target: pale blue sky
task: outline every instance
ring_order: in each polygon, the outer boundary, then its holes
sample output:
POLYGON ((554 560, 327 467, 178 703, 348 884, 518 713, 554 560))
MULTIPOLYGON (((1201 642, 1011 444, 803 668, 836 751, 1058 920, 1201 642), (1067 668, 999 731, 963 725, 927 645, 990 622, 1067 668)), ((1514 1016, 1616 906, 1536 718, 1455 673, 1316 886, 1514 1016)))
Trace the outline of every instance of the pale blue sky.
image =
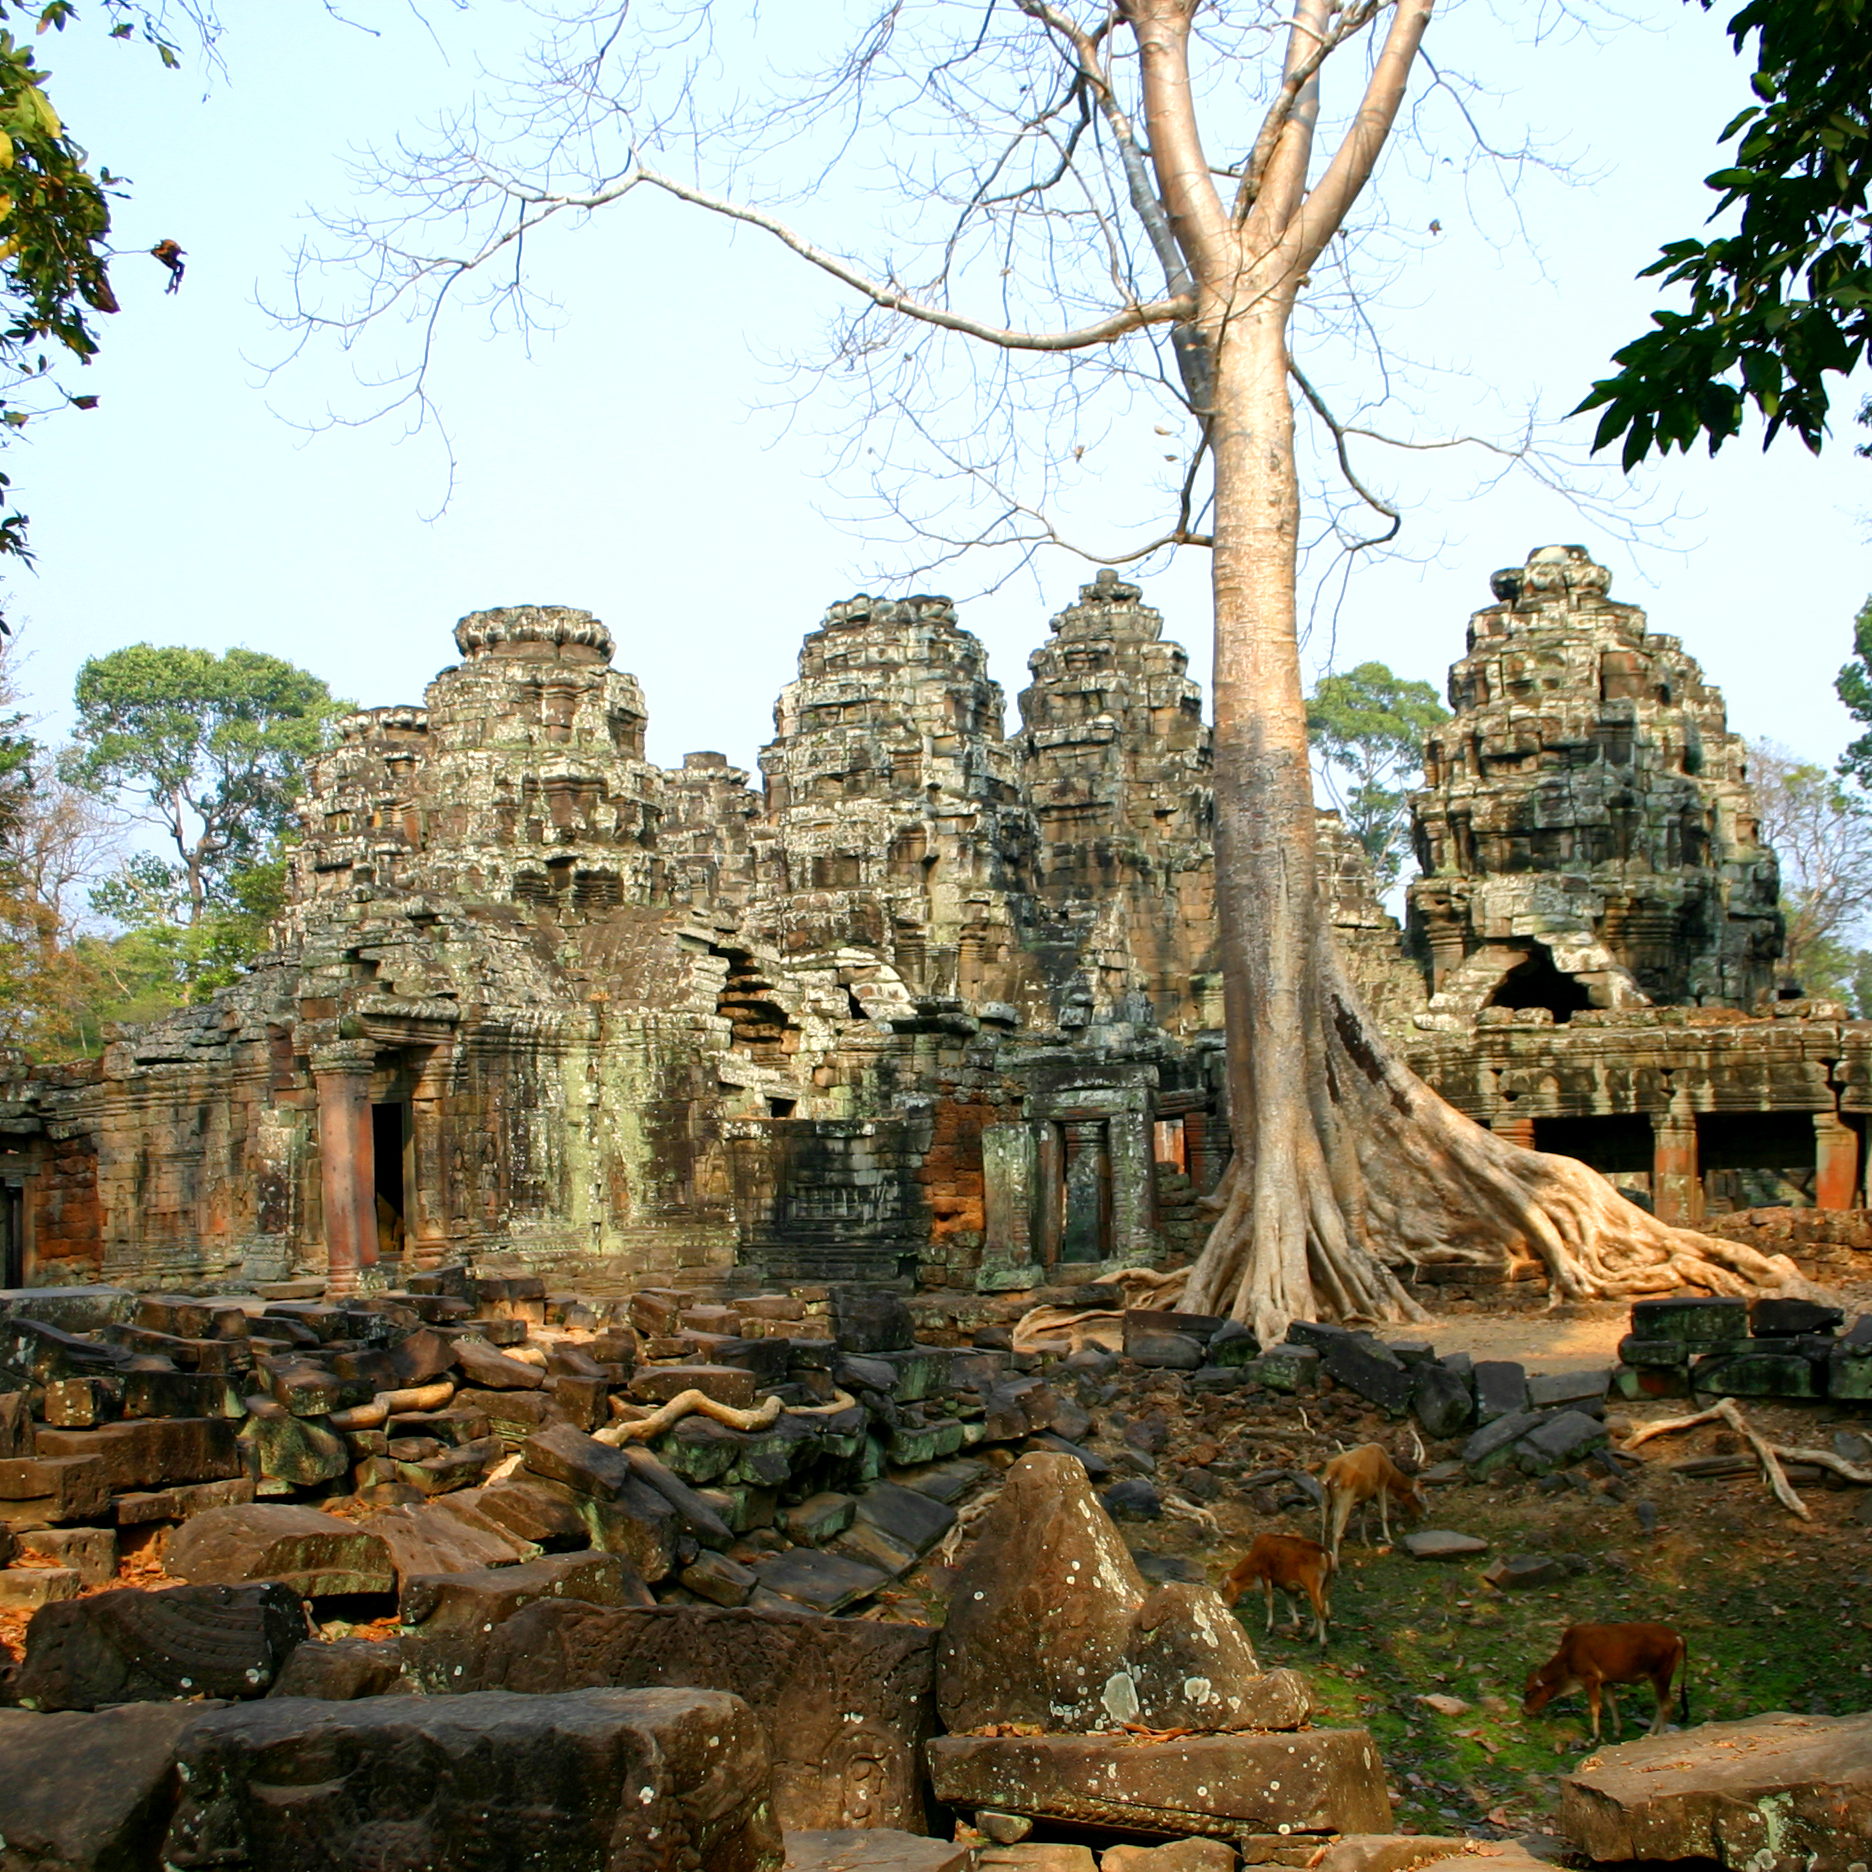
MULTIPOLYGON (((580 604, 606 619, 649 698, 654 759, 705 746, 751 761, 804 631, 890 557, 826 518, 825 444, 765 410, 776 382, 758 354, 804 345, 839 302, 836 289, 764 241, 655 201, 634 202, 555 244, 550 259, 564 319, 529 348, 459 328, 445 346, 437 388, 454 436, 460 480, 445 514, 438 451, 381 426, 308 438, 286 420, 357 402, 344 358, 322 354, 267 382, 257 366, 283 346, 255 301, 279 297, 308 203, 343 205, 345 149, 392 135, 474 88, 477 62, 507 66, 522 19, 512 0, 437 13, 447 57, 400 0, 352 0, 380 38, 331 22, 313 0, 227 0, 226 78, 209 87, 76 30, 45 44, 62 110, 97 158, 135 181, 118 217, 120 314, 86 383, 103 406, 47 424, 7 460, 32 511, 41 570, 19 582, 30 694, 56 732, 82 658, 136 639, 270 650, 306 665, 364 704, 418 699, 463 611, 516 601, 580 604), (189 249, 186 286, 172 298, 144 248, 169 235, 189 249)), ((1719 128, 1745 90, 1717 20, 1676 0, 1632 0, 1633 24, 1598 35, 1515 41, 1479 7, 1438 20, 1431 47, 1480 71, 1499 94, 1493 109, 1573 157, 1589 183, 1528 176, 1513 213, 1485 196, 1474 219, 1453 166, 1392 174, 1387 191, 1400 222, 1445 228, 1402 279, 1386 321, 1405 349, 1433 365, 1423 430, 1467 428, 1532 403, 1559 416, 1640 324, 1651 297, 1632 277, 1663 239, 1695 231, 1719 128)), ((1866 547, 1872 478, 1849 422, 1823 462, 1786 441, 1765 459, 1750 440, 1647 473, 1661 544, 1635 555, 1556 495, 1517 481, 1481 492, 1439 457, 1371 467, 1414 501, 1404 542, 1415 553, 1354 577, 1336 620, 1308 643, 1314 665, 1375 657, 1439 683, 1493 569, 1548 541, 1582 541, 1615 566, 1614 595, 1645 604, 1727 690, 1734 726, 1830 758, 1848 731, 1829 687, 1872 579, 1866 547)), ((1056 555, 1038 574, 965 608, 1011 698, 1046 620, 1091 569, 1056 555)), ((1207 665, 1206 567, 1196 555, 1146 583, 1202 675, 1207 665)), ((1120 433, 1098 498, 1122 514, 1137 468, 1120 433)), ((962 596, 977 580, 956 569, 942 585, 962 596)))

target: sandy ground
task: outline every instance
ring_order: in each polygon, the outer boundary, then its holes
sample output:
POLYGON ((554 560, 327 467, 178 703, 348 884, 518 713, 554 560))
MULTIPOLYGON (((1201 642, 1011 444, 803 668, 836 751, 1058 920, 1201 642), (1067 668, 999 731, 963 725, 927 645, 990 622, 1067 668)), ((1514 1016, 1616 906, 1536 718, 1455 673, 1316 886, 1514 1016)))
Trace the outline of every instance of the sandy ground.
POLYGON ((1465 1351, 1478 1360, 1517 1360, 1531 1370, 1546 1373, 1616 1363, 1616 1348, 1629 1329, 1629 1307, 1624 1305, 1565 1306, 1547 1311, 1506 1314, 1471 1312, 1438 1315, 1383 1335, 1388 1339, 1427 1339, 1441 1352, 1465 1351))

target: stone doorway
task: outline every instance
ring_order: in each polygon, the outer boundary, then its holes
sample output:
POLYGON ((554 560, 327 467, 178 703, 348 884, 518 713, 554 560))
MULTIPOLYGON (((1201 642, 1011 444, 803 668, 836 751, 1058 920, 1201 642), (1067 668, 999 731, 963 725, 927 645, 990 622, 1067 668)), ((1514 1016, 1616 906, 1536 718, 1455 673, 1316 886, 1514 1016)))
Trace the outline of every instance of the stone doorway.
POLYGON ((406 1237, 409 1200, 409 1154, 412 1131, 409 1100, 400 1099, 373 1103, 371 1107, 375 1209, 379 1256, 387 1260, 401 1257, 406 1237))
POLYGON ((17 1288, 25 1285, 25 1212, 22 1185, 16 1181, 0 1182, 0 1287, 17 1288))

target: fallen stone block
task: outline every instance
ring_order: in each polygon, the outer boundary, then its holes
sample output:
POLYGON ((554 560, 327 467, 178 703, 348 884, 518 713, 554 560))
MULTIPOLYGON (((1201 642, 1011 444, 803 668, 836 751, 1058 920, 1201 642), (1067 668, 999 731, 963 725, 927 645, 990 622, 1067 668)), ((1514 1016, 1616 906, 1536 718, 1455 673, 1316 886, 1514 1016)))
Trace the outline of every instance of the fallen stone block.
POLYGON ((1754 1301, 1749 1314, 1750 1334, 1756 1337, 1833 1334, 1844 1324, 1845 1316, 1841 1309, 1800 1298, 1777 1296, 1765 1296, 1754 1301))
POLYGON ((479 1513, 521 1539, 543 1546, 586 1544, 590 1535, 575 1499, 567 1492, 556 1492, 520 1473, 475 1491, 475 1504, 479 1513))
POLYGON ((549 1556, 518 1565, 410 1577, 404 1584, 399 1603, 399 1621, 419 1637, 485 1631, 541 1599, 570 1599, 601 1606, 649 1605, 655 1603, 645 1585, 620 1556, 607 1553, 590 1552, 549 1556))
POLYGON ((35 1612, 43 1606, 76 1599, 83 1584, 76 1569, 63 1566, 14 1567, 0 1568, 0 1611, 12 1613, 35 1612))
POLYGON ((634 1401, 652 1405, 667 1402, 687 1390, 695 1389, 717 1402, 736 1408, 751 1408, 756 1402, 757 1382, 754 1374, 741 1368, 707 1364, 654 1365, 637 1370, 627 1390, 634 1401))
POLYGON ((1634 1335, 1628 1335, 1619 1342, 1618 1355, 1623 1364, 1639 1368, 1683 1371, 1687 1369, 1694 1348, 1682 1340, 1668 1338, 1642 1339, 1634 1335))
POLYGON ((956 1521, 954 1510, 920 1491, 881 1481, 864 1490, 856 1500, 856 1518, 916 1558, 924 1556, 944 1538, 956 1521))
POLYGON ((26 1390, 0 1390, 0 1459, 24 1457, 34 1453, 34 1427, 30 1398, 26 1390))
POLYGON ((292 1360, 265 1364, 266 1393, 292 1416, 319 1417, 363 1401, 370 1395, 369 1387, 345 1381, 323 1365, 310 1360, 292 1360))
POLYGON ((1558 1584, 1570 1577, 1570 1570, 1560 1558, 1537 1555, 1520 1555, 1503 1558, 1487 1569, 1483 1576, 1488 1583, 1501 1590, 1532 1590, 1558 1584))
POLYGON ((140 1296, 128 1289, 101 1284, 0 1289, 0 1319, 34 1319, 73 1333, 95 1332, 110 1324, 127 1324, 135 1318, 140 1296))
MULTIPOLYGON (((456 1495, 434 1502, 408 1504, 379 1511, 358 1523, 361 1529, 382 1541, 388 1552, 397 1590, 413 1576, 510 1565, 536 1558, 541 1549, 470 1505, 466 1496, 456 1495)), ((483 1492, 475 1492, 476 1503, 483 1492)))
POLYGON ((1587 1405, 1604 1399, 1609 1388, 1610 1372, 1607 1367, 1566 1372, 1530 1374, 1527 1380, 1530 1408, 1541 1409, 1587 1405))
POLYGON ((275 1496, 339 1478, 350 1468, 350 1454, 342 1437, 324 1425, 308 1417, 284 1413, 276 1416, 251 1416, 239 1427, 238 1440, 244 1450, 260 1497, 275 1496))
POLYGON ((1266 1349, 1244 1369, 1265 1388, 1287 1394, 1310 1392, 1319 1388, 1320 1354, 1314 1346, 1286 1344, 1266 1349))
POLYGON ((769 1557, 754 1564, 758 1593, 765 1592, 808 1611, 832 1615, 871 1596, 890 1583, 891 1573, 841 1554, 798 1548, 769 1557))
MULTIPOLYGON (((1717 1396, 1815 1398, 1823 1395, 1828 1368, 1795 1351, 1724 1350, 1699 1356, 1691 1366, 1690 1383, 1694 1391, 1717 1396)), ((1778 1343, 1771 1340, 1746 1344, 1772 1346, 1778 1343)))
POLYGON ((163 1558, 166 1572, 187 1582, 231 1585, 278 1579, 306 1598, 337 1594, 386 1593, 395 1588, 390 1552, 380 1537, 356 1524, 308 1506, 258 1502, 209 1510, 189 1520, 171 1536, 163 1558))
POLYGON ((790 1830, 784 1835, 784 1872, 972 1872, 976 1853, 971 1845, 930 1838, 887 1827, 790 1830))
POLYGON ((784 1828, 887 1826, 919 1830, 925 1825, 921 1749, 933 1725, 933 1631, 784 1612, 664 1605, 651 1608, 596 1608, 569 1601, 540 1601, 487 1634, 406 1644, 406 1672, 427 1696, 497 1687, 544 1694, 590 1686, 702 1685, 732 1691, 755 1709, 773 1744, 774 1811, 784 1828))
POLYGON ((118 1563, 118 1543, 115 1529, 93 1527, 56 1527, 21 1532, 17 1539, 18 1551, 54 1566, 73 1569, 83 1587, 108 1584, 116 1575, 118 1563))
POLYGON ((1135 1363, 1150 1368, 1194 1371, 1205 1363, 1203 1343, 1188 1335, 1170 1331, 1128 1330, 1125 1339, 1125 1356, 1135 1363))
POLYGON ((119 1494, 113 1503, 117 1524, 121 1527, 145 1525, 158 1522, 180 1522, 211 1509, 254 1501, 256 1484, 249 1478, 238 1477, 223 1481, 174 1485, 168 1488, 119 1494))
POLYGON ((857 1511, 857 1503, 851 1495, 833 1491, 822 1491, 782 1510, 781 1522, 789 1538, 797 1542, 818 1545, 826 1545, 850 1527, 857 1511))
POLYGON ((1412 1370, 1382 1344, 1360 1333, 1336 1334, 1319 1347, 1321 1369, 1337 1383, 1392 1415, 1401 1416, 1410 1408, 1415 1387, 1412 1370))
POLYGON ((475 1388, 500 1391, 541 1389, 545 1378, 543 1369, 521 1360, 511 1359, 482 1338, 464 1335, 453 1342, 453 1351, 467 1384, 475 1388))
POLYGON ((147 1329, 189 1339, 244 1338, 250 1335, 250 1318, 239 1299, 215 1296, 203 1298, 171 1294, 145 1294, 138 1296, 134 1323, 147 1329))
POLYGON ((152 1872, 159 1864, 163 1839, 180 1790, 175 1758, 185 1731, 220 1705, 140 1703, 93 1713, 38 1713, 0 1708, 0 1834, 8 1872, 152 1872))
MULTIPOLYGON (((53 1428, 90 1428, 116 1420, 123 1415, 125 1380, 115 1375, 57 1380, 44 1386, 43 1418, 53 1428)), ((0 1454, 25 1453, 10 1451, 0 1446, 0 1454)))
POLYGON ((978 1850, 976 1864, 979 1872, 1095 1872, 1096 1863, 1089 1847, 1060 1841, 1034 1841, 1029 1839, 1007 1844, 992 1844, 978 1850))
POLYGON ((105 1465, 95 1458, 41 1454, 36 1456, 0 1459, 0 1527, 19 1530, 99 1517, 108 1511, 108 1483, 105 1465))
POLYGON ((563 1423, 550 1427, 527 1439, 521 1451, 523 1467, 531 1473, 565 1485, 585 1495, 603 1499, 616 1499, 632 1480, 632 1469, 627 1454, 563 1423))
POLYGON ((1438 1439, 1456 1436, 1468 1428, 1475 1418, 1475 1401, 1469 1384, 1462 1376, 1441 1363, 1426 1363, 1417 1365, 1412 1374, 1411 1411, 1427 1436, 1438 1439))
POLYGON ((702 1497, 651 1452, 637 1447, 630 1447, 624 1451, 636 1479, 661 1495, 675 1508, 685 1527, 705 1546, 727 1547, 735 1536, 726 1523, 702 1497))
POLYGON ((1400 1543, 1414 1559, 1435 1560, 1473 1557, 1487 1552, 1489 1545, 1487 1541, 1471 1535, 1450 1530, 1428 1529, 1406 1534, 1400 1543))
POLYGON ((1603 1748, 1560 1783, 1559 1826, 1566 1837, 1594 1860, 1604 1861, 1701 1859, 1752 1872, 1841 1872, 1872 1857, 1872 1713, 1827 1718, 1776 1713, 1603 1748))
POLYGON ((870 1354, 911 1349, 915 1343, 915 1322, 909 1308, 900 1296, 884 1289, 863 1287, 839 1287, 832 1295, 834 1333, 841 1347, 848 1352, 870 1354))
POLYGON ((374 1641, 354 1639, 303 1642, 291 1653, 268 1694, 273 1697, 297 1697, 344 1702, 363 1697, 395 1694, 403 1691, 400 1641, 393 1638, 374 1641))
POLYGON ((689 1865, 703 1872, 779 1872, 781 1844, 768 1799, 768 1747, 750 1711, 734 1697, 710 1691, 602 1689, 555 1696, 521 1696, 499 1691, 444 1699, 377 1697, 345 1702, 275 1699, 207 1715, 184 1734, 180 1760, 184 1791, 163 1847, 164 1864, 183 1869, 212 1866, 223 1872, 328 1872, 336 1866, 475 1866, 483 1872, 608 1872, 645 1865, 689 1865), (306 1780, 308 1756, 320 1764, 316 1783, 306 1780))
POLYGON ((1463 1464, 1473 1478, 1481 1479, 1514 1461, 1514 1445, 1543 1421, 1541 1414, 1526 1409, 1487 1420, 1465 1443, 1462 1453, 1463 1464))
POLYGON ((1575 1409, 1551 1414, 1524 1435, 1515 1448, 1515 1461, 1525 1474, 1544 1475, 1582 1460, 1595 1449, 1605 1447, 1610 1437, 1602 1420, 1575 1409))
MULTIPOLYGON (((1351 1834, 1332 1841, 1315 1864, 1313 1872, 1405 1872, 1465 1853, 1471 1842, 1463 1838, 1426 1835, 1375 1834, 1351 1834)), ((1482 1866, 1471 1865, 1468 1872, 1482 1872, 1482 1866)), ((1497 1860, 1492 1853, 1486 1865, 1493 1867, 1497 1860)))
POLYGON ((106 1704, 197 1697, 244 1698, 264 1696, 289 1653, 307 1634, 298 1595, 279 1583, 240 1586, 190 1585, 154 1591, 120 1590, 44 1607, 33 1616, 16 1685, 20 1706, 41 1710, 91 1709, 106 1704))
POLYGON ((1525 1413, 1529 1408, 1526 1371, 1517 1361, 1481 1360, 1473 1363, 1473 1378, 1477 1423, 1485 1426, 1497 1419, 1525 1413))
POLYGON ((1192 1836, 1159 1846, 1123 1845, 1107 1848, 1100 1858, 1100 1872, 1235 1872, 1237 1855, 1233 1847, 1224 1841, 1192 1836))
POLYGON ((1708 1348, 1749 1335, 1749 1305, 1745 1299, 1726 1297, 1690 1297, 1639 1301, 1632 1306, 1630 1318, 1632 1335, 1645 1339, 1675 1339, 1699 1348, 1708 1348))
POLYGON ((1382 1763, 1370 1733, 1361 1729, 1312 1729, 1294 1733, 1205 1735, 1152 1744, 1112 1735, 1051 1735, 1010 1737, 942 1736, 929 1743, 928 1756, 937 1799, 964 1809, 985 1807, 1052 1820, 1170 1834, 1244 1838, 1254 1834, 1319 1835, 1387 1830, 1392 1819, 1382 1763))
POLYGON ((679 1583, 699 1598, 715 1605, 732 1607, 745 1604, 759 1582, 753 1570, 718 1552, 705 1552, 678 1574, 679 1583))
POLYGON ((94 1456, 102 1463, 106 1487, 110 1493, 144 1492, 179 1484, 227 1480, 247 1474, 234 1422, 225 1418, 127 1420, 88 1430, 39 1429, 36 1438, 37 1454, 50 1457, 94 1456))

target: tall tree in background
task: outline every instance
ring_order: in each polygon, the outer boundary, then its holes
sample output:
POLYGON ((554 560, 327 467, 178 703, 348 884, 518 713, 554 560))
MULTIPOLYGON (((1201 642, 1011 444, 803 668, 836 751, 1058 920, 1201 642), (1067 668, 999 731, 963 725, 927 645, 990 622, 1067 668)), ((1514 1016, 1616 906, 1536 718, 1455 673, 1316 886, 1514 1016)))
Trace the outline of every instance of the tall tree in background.
POLYGON ((148 860, 130 870, 109 907, 120 914, 142 896, 159 908, 164 889, 173 889, 181 917, 196 924, 209 909, 239 902, 241 876, 269 860, 286 827, 308 760, 326 743, 334 721, 352 705, 333 699, 323 680, 279 658, 237 647, 219 655, 206 650, 138 644, 86 661, 75 680, 77 732, 62 769, 69 780, 114 800, 161 829, 177 856, 173 868, 148 860))
POLYGON ((1397 881, 1408 846, 1407 788, 1420 775, 1425 734, 1449 717, 1431 683, 1397 678, 1385 664, 1367 661, 1346 672, 1321 676, 1307 702, 1307 727, 1323 783, 1350 832, 1366 852, 1380 893, 1397 881))
POLYGON ((1831 377, 1844 378, 1864 360, 1872 334, 1872 0, 1747 0, 1726 27, 1740 55, 1754 45, 1753 103, 1720 132, 1734 146, 1732 162, 1706 178, 1717 197, 1711 220, 1733 215, 1733 232, 1669 243, 1644 275, 1687 290, 1687 306, 1653 313, 1653 329, 1614 354, 1619 373, 1595 384, 1580 409, 1603 409, 1595 447, 1621 439, 1625 465, 1705 439, 1712 455, 1738 428, 1750 404, 1765 418, 1767 443, 1785 426, 1817 452, 1827 429, 1831 377))
MULTIPOLYGON (((1058 0, 878 5, 846 30, 836 9, 781 27, 752 4, 593 0, 556 12, 534 92, 512 105, 534 147, 484 148, 479 127, 504 113, 465 112, 434 150, 381 158, 375 172, 393 206, 344 225, 363 300, 327 313, 302 274, 297 321, 354 342, 373 320, 414 317, 428 340, 447 305, 484 279, 496 301, 516 306, 548 223, 586 223, 629 200, 658 196, 768 235, 849 296, 834 362, 1012 523, 1001 539, 1061 537, 1047 505, 1071 466, 1081 406, 1093 395, 1178 398, 1189 443, 1161 532, 1111 560, 1185 544, 1211 550, 1217 910, 1225 987, 1233 1156, 1186 1299, 1278 1334, 1293 1316, 1408 1317, 1417 1310, 1399 1276, 1414 1265, 1537 1256, 1565 1297, 1783 1282, 1790 1265, 1656 1223, 1575 1160, 1524 1152, 1454 1112, 1411 1074, 1358 1002, 1317 901, 1310 751, 1297 636, 1301 507, 1291 384, 1328 409, 1290 356, 1290 327, 1314 277, 1345 265, 1333 243, 1357 208, 1405 105, 1433 0, 1323 0, 1219 6, 1192 0, 1058 0), (849 185, 898 191, 888 253, 860 262, 770 205, 787 197, 836 214, 849 185), (719 112, 705 103, 727 47, 757 57, 766 29, 776 70, 800 71, 816 33, 836 37, 821 73, 787 97, 758 99, 752 69, 730 73, 719 112), (1049 418, 1030 399, 1063 382, 1049 418), (1037 470, 1027 495, 1006 491, 1030 464, 1037 470)), ((420 407, 428 391, 419 366, 407 393, 420 407)))
POLYGON ((1760 817, 1761 834, 1780 859, 1783 909, 1786 920, 1785 965, 1789 976, 1808 994, 1854 999, 1861 955, 1852 942, 1872 904, 1872 802, 1822 767, 1805 762, 1774 743, 1754 742, 1749 745, 1750 778, 1760 817))
POLYGON ((1848 746, 1838 762, 1839 772, 1866 788, 1872 788, 1872 598, 1868 598, 1855 617, 1853 629, 1854 653, 1837 675, 1835 688, 1841 702, 1866 732, 1848 746))

